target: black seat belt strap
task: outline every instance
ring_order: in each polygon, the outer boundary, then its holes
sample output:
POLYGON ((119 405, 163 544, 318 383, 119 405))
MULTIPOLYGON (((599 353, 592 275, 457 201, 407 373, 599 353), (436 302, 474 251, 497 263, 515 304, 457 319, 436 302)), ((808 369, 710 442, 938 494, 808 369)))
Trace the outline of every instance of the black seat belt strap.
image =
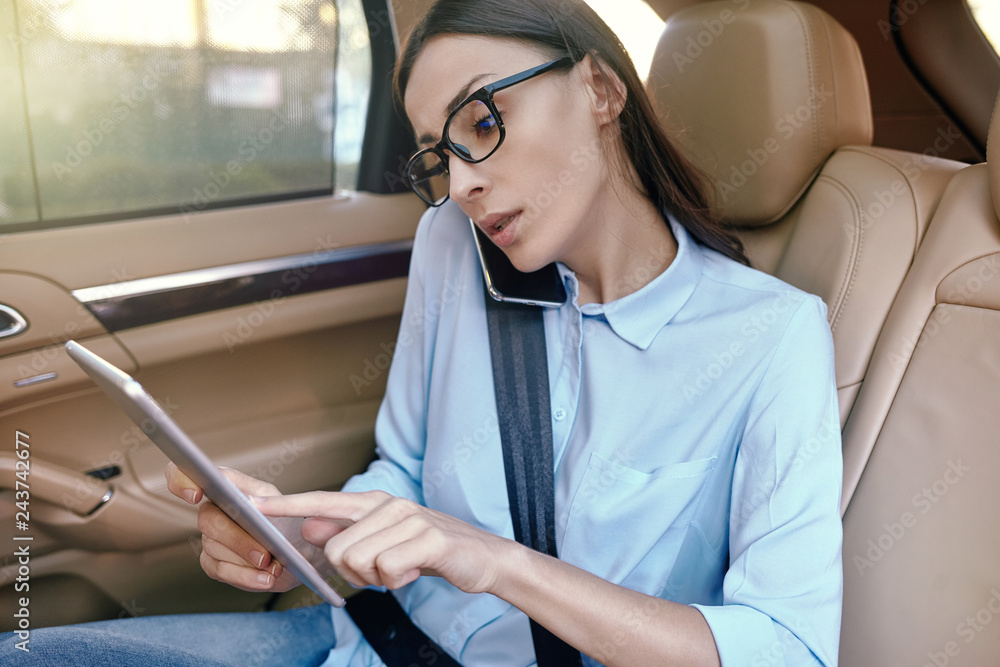
MULTIPOLYGON (((555 538, 553 441, 543 311, 539 307, 496 301, 487 293, 485 297, 496 400, 509 502, 515 537, 518 542, 554 557, 558 557, 555 538)), ((569 667, 582 664, 580 653, 532 619, 531 628, 538 667, 569 667)))
POLYGON ((366 639, 387 667, 461 667, 460 663, 456 661, 412 622, 392 593, 366 589, 348 598, 345 608, 366 639))
MULTIPOLYGON (((515 536, 518 542, 554 557, 558 557, 555 538, 553 445, 545 337, 541 308, 496 301, 486 293, 487 316, 498 416, 508 494, 515 536)), ((457 666, 455 661, 413 624, 392 594, 367 590, 348 599, 347 611, 384 663, 390 667, 410 667, 414 665, 457 666)), ((538 667, 573 667, 582 664, 580 653, 531 619, 532 636, 538 667)))

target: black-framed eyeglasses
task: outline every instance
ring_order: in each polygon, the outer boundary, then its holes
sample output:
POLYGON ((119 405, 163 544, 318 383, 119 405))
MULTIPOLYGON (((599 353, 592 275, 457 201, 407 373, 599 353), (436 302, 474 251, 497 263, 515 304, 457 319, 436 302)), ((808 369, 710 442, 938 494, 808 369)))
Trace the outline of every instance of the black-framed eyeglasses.
POLYGON ((506 133, 502 118, 494 102, 494 93, 552 70, 573 63, 573 58, 566 56, 518 73, 482 87, 466 98, 448 117, 445 123, 441 139, 435 146, 419 151, 411 157, 406 167, 405 176, 410 187, 430 206, 441 206, 449 197, 449 175, 447 150, 463 161, 472 164, 480 163, 490 157, 504 141, 506 133))

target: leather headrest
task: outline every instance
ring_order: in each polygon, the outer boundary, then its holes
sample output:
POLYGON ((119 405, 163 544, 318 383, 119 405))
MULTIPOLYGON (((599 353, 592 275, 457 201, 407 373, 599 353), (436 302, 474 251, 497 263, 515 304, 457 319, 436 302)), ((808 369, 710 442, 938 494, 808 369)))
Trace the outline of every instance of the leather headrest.
POLYGON ((647 83, 667 131, 693 163, 710 177, 714 192, 713 202, 724 219, 738 226, 761 226, 776 220, 789 210, 833 151, 844 145, 872 143, 873 123, 867 80, 859 48, 851 35, 825 12, 811 5, 783 0, 721 0, 688 7, 671 16, 660 39, 647 83))
POLYGON ((998 217, 1000 217, 1000 95, 998 95, 991 121, 987 142, 987 162, 989 171, 990 187, 994 208, 998 217))

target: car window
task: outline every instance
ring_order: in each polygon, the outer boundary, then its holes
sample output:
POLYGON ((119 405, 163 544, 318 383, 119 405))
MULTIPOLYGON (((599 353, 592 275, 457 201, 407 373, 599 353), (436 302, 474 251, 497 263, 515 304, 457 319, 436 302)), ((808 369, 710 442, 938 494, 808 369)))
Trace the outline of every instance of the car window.
POLYGON ((983 32, 992 45, 994 49, 1000 53, 1000 4, 995 0, 968 0, 968 4, 972 14, 983 32))
POLYGON ((16 0, 0 5, 0 26, 5 37, 0 45, 0 205, 0 231, 167 213, 189 213, 211 208, 333 193, 335 188, 355 188, 372 70, 367 29, 360 0, 175 0, 165 3, 124 0, 16 0))
POLYGON ((643 0, 586 0, 587 4, 613 29, 628 51, 641 78, 645 79, 649 71, 654 52, 666 22, 643 0))

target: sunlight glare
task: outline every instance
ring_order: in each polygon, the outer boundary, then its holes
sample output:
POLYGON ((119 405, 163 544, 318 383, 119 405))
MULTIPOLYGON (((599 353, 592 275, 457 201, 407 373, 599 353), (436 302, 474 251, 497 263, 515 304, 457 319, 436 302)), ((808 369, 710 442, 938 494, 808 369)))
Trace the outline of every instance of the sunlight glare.
POLYGON ((1000 54, 1000 4, 995 0, 968 0, 969 7, 975 19, 995 50, 1000 54))
POLYGON ((648 74, 656 46, 664 27, 665 23, 644 0, 585 0, 619 37, 631 56, 641 79, 645 80, 648 74))
POLYGON ((167 3, 130 0, 73 0, 55 10, 53 20, 59 30, 77 40, 123 44, 169 45, 189 47, 195 45, 197 38, 197 24, 193 2, 171 2, 167 3))

